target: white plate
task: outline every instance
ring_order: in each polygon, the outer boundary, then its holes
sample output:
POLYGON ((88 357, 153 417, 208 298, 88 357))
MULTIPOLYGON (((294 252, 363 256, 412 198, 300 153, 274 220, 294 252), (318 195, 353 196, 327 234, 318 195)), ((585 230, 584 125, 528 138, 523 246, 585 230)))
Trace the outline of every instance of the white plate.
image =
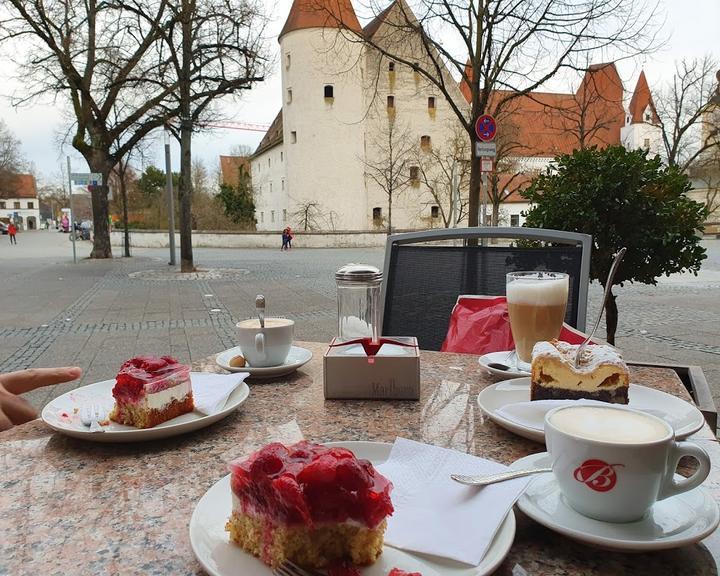
POLYGON ((517 367, 517 357, 515 351, 503 351, 485 354, 479 357, 478 361, 481 366, 494 375, 506 378, 514 378, 526 376, 530 376, 530 372, 522 370, 517 367), (489 366, 490 363, 497 363, 510 366, 510 370, 502 370, 489 366))
POLYGON ((229 365, 229 361, 234 357, 242 354, 239 346, 224 351, 216 355, 216 363, 222 368, 231 372, 248 372, 251 378, 260 378, 262 379, 279 377, 293 372, 308 362, 313 356, 311 351, 301 347, 296 346, 292 346, 287 358, 283 364, 278 366, 264 367, 254 367, 247 365, 241 368, 233 367, 229 365))
MULTIPOLYGON (((658 390, 635 384, 629 384, 629 402, 628 406, 657 416, 669 423, 673 428, 677 439, 683 439, 698 431, 704 425, 704 416, 695 406, 684 400, 658 390)), ((526 377, 503 381, 489 386, 479 393, 477 401, 480 407, 492 421, 518 435, 544 444, 543 422, 539 422, 533 427, 523 425, 495 413, 498 409, 509 404, 530 401, 530 379, 526 377)))
MULTIPOLYGON (((148 429, 140 429, 110 421, 108 425, 103 426, 104 432, 92 432, 80 422, 79 408, 86 399, 100 400, 108 410, 115 404, 111 393, 115 383, 114 379, 91 384, 71 391, 53 400, 43 408, 41 418, 53 429, 69 436, 100 442, 137 442, 165 438, 193 431, 210 425, 220 420, 238 408, 249 396, 249 387, 243 382, 231 394, 222 410, 212 415, 205 415, 196 411, 187 413, 148 429)), ((194 373, 190 373, 191 381, 194 373)))
MULTIPOLYGON (((190 538, 193 552, 204 569, 212 576, 233 576, 239 574, 246 576, 270 576, 272 572, 269 567, 230 542, 224 528, 232 508, 230 488, 230 474, 220 480, 209 489, 197 504, 190 522, 190 538)), ((441 558, 410 553, 386 545, 376 564, 361 569, 362 576, 386 576, 394 566, 408 571, 419 571, 425 576, 453 575, 462 576, 482 576, 491 573, 504 559, 513 543, 515 532, 515 515, 510 511, 499 529, 480 565, 476 567, 441 558)), ((368 442, 333 442, 326 445, 345 447, 353 451, 358 458, 369 459, 376 467, 388 458, 392 444, 368 442)))
MULTIPOLYGON (((700 541, 715 530, 720 520, 720 512, 709 491, 702 486, 676 496, 657 502, 643 519, 628 523, 609 523, 588 518, 580 514, 567 505, 561 495, 554 476, 550 473, 537 475, 517 502, 520 510, 543 526, 576 540, 603 548, 624 551, 651 551, 681 547, 700 541)), ((515 469, 549 466, 549 454, 542 453, 521 458, 510 466, 515 469)))

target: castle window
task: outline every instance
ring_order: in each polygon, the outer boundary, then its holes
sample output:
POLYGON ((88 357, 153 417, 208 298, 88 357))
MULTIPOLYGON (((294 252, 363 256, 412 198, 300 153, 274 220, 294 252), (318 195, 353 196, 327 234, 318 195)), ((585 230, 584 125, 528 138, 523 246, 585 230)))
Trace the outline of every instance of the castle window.
POLYGON ((519 225, 519 215, 517 214, 514 214, 510 215, 510 225, 513 227, 518 227, 519 225))
POLYGON ((272 158, 268 157, 268 167, 272 166, 271 165, 271 159, 272 158))
POLYGON ((428 109, 435 109, 435 97, 428 97, 428 109))
POLYGON ((30 201, 28 201, 27 206, 28 209, 33 209, 34 207, 34 202, 30 201))
POLYGON ((419 167, 417 166, 411 166, 409 170, 410 174, 410 180, 414 183, 420 182, 419 181, 419 167))
POLYGON ((646 122, 650 122, 651 120, 651 115, 650 113, 646 113, 645 116, 645 120, 646 122))
POLYGON ((272 187, 273 189, 272 183, 271 181, 269 184, 269 192, 272 193, 272 187))
POLYGON ((21 207, 21 203, 19 202, 14 202, 14 209, 20 209, 21 207))
POLYGON ((275 212, 273 209, 271 212, 271 222, 274 223, 275 221, 275 212))
POLYGON ((643 146, 645 150, 649 150, 650 146, 650 139, 645 137, 643 146))
POLYGON ((6 207, 6 202, 4 201, 0 201, 0 209, 5 209, 6 207))
POLYGON ((390 108, 394 108, 394 103, 395 103, 393 95, 388 95, 387 98, 387 107, 390 108))
POLYGON ((289 105, 292 101, 292 89, 288 88, 290 89, 287 89, 287 102, 289 105))
POLYGON ((296 143, 297 141, 297 135, 296 131, 291 131, 291 143, 296 143))
POLYGON ((288 53, 286 55, 286 69, 289 69, 291 64, 291 55, 292 54, 288 53))
POLYGON ((282 214, 282 220, 284 224, 286 222, 287 214, 287 210, 285 209, 283 209, 282 214))
POLYGON ((391 61, 388 64, 388 71, 390 72, 394 72, 395 70, 395 62, 391 61))
POLYGON ((428 135, 422 135, 420 139, 420 143, 422 151, 429 151, 431 148, 431 137, 428 135))
POLYGON ((281 190, 284 190, 285 188, 284 183, 285 185, 285 183, 284 179, 281 179, 281 190))
POLYGON ((283 151, 281 151, 280 154, 280 159, 282 163, 283 160, 283 151))
POLYGON ((325 85, 324 88, 324 98, 329 99, 333 99, 334 97, 334 89, 332 85, 325 85))
POLYGON ((376 224, 380 224, 382 221, 382 208, 380 207, 374 207, 372 211, 372 215, 373 221, 376 224))
POLYGON ((264 221, 264 212, 260 212, 260 220, 262 224, 264 221))
POLYGON ((439 206, 433 205, 435 206, 431 206, 431 218, 435 219, 439 218, 439 206))

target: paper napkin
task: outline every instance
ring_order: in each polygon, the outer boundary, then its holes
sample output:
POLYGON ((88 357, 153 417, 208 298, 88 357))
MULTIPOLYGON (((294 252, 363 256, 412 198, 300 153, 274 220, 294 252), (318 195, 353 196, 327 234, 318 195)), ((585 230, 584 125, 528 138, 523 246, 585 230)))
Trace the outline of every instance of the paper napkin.
POLYGON ((246 372, 240 372, 226 375, 209 373, 193 373, 191 376, 191 386, 192 386, 195 410, 207 415, 211 415, 220 411, 224 407, 227 400, 230 395, 250 374, 246 372))
POLYGON ((461 485, 450 479, 450 474, 489 474, 509 470, 505 465, 455 451, 399 438, 395 442, 388 460, 376 468, 393 482, 394 489, 391 495, 395 511, 388 521, 385 543, 398 548, 448 558, 476 566, 480 563, 503 520, 527 485, 529 478, 516 479, 480 488, 461 485))
POLYGON ((503 406, 495 411, 495 414, 523 427, 544 431, 544 421, 546 413, 553 409, 560 407, 567 406, 596 405, 607 406, 607 403, 594 400, 584 399, 577 400, 541 400, 513 403, 503 406))

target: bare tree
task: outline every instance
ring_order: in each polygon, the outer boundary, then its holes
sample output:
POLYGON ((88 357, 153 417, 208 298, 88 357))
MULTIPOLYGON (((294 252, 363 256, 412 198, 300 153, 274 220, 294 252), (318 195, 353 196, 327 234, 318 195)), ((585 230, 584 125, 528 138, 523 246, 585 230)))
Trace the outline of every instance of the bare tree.
POLYGON ((470 152, 467 137, 458 129, 444 146, 433 146, 430 150, 419 152, 418 157, 418 164, 422 183, 431 197, 431 201, 424 203, 437 206, 439 215, 445 228, 451 227, 467 218, 468 196, 468 189, 470 170, 470 152))
MULTIPOLYGON (((567 69, 581 69, 585 61, 597 54, 612 55, 612 60, 634 57, 657 47, 657 0, 521 0, 420 0, 414 4, 415 14, 404 0, 396 0, 389 8, 374 10, 377 19, 367 27, 371 32, 360 37, 347 30, 347 35, 379 52, 386 59, 408 67, 429 86, 440 92, 462 125, 471 144, 475 141, 474 122, 481 115, 488 112, 498 117, 512 101, 537 89, 558 73, 567 69), (454 77, 461 78, 465 99, 460 93, 454 77)), ((472 156, 470 180, 469 226, 477 226, 481 178, 479 157, 472 156)))
POLYGON ((135 175, 129 164, 130 154, 120 159, 113 168, 110 175, 110 184, 119 189, 122 203, 124 238, 124 257, 130 257, 130 244, 128 214, 128 188, 135 179, 135 175))
POLYGON ((22 156, 20 142, 10 130, 4 122, 0 118, 0 198, 9 197, 8 194, 12 195, 12 189, 14 176, 24 168, 25 162, 22 156))
POLYGON ((362 160, 364 167, 365 177, 376 185, 387 197, 387 233, 392 234, 392 217, 393 201, 409 186, 420 186, 420 175, 419 166, 410 166, 412 160, 415 156, 416 145, 408 127, 398 119, 393 109, 388 109, 385 119, 380 112, 376 118, 376 128, 368 139, 368 151, 362 160))
POLYGON ((296 208, 290 215, 291 219, 301 229, 305 231, 310 231, 322 229, 324 221, 324 213, 321 204, 315 201, 309 201, 297 204, 296 208))
POLYGON ((662 128, 662 137, 667 163, 686 170, 698 162, 702 164, 704 156, 712 155, 720 146, 720 119, 712 113, 720 104, 714 102, 718 84, 715 77, 719 65, 717 60, 709 55, 699 59, 684 59, 676 64, 676 70, 671 84, 661 91, 655 101, 662 128))
MULTIPOLYGON (((190 272, 195 269, 192 248, 192 133, 208 120, 219 117, 212 106, 222 97, 235 95, 252 87, 255 82, 262 81, 268 61, 264 32, 267 20, 259 4, 250 0, 182 0, 168 4, 169 19, 161 22, 152 17, 153 10, 138 10, 138 14, 164 38, 159 48, 159 63, 167 63, 161 75, 162 84, 178 85, 169 105, 168 116, 179 117, 179 128, 173 128, 173 133, 180 143, 181 171, 179 195, 180 203, 181 271, 190 272)), ((135 6, 132 1, 117 0, 131 7, 135 6)), ((161 6, 166 0, 154 0, 152 4, 161 6)))

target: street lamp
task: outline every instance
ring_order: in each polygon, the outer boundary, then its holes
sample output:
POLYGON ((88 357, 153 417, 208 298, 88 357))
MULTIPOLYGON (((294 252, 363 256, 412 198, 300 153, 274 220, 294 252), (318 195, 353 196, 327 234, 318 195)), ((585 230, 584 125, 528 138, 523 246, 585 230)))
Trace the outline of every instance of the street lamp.
POLYGON ((165 161, 166 177, 166 186, 167 200, 169 215, 169 238, 170 258, 169 265, 176 266, 175 251, 175 231, 174 198, 172 176, 170 152, 170 140, 171 134, 167 125, 164 130, 165 161))

